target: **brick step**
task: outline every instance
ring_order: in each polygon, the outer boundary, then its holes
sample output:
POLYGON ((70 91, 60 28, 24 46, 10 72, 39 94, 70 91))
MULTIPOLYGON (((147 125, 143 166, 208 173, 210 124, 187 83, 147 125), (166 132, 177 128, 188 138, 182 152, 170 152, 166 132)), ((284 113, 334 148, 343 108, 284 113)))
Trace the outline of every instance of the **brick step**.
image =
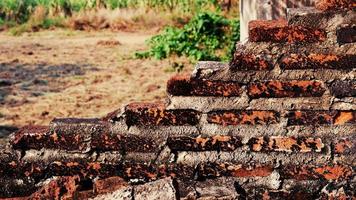
POLYGON ((356 9, 356 2, 353 0, 317 0, 316 4, 316 8, 325 11, 329 10, 346 9, 356 9))
POLYGON ((189 184, 185 184, 177 179, 166 178, 140 185, 131 185, 120 177, 112 177, 93 181, 81 180, 81 178, 76 176, 69 177, 59 177, 46 183, 35 192, 27 197, 16 199, 60 199, 64 198, 73 199, 140 199, 156 199, 159 197, 166 200, 185 199, 234 199, 238 198, 255 199, 313 199, 317 198, 326 199, 351 199, 353 192, 351 189, 345 189, 341 186, 337 186, 336 182, 324 183, 320 181, 313 181, 314 184, 309 186, 307 191, 303 188, 307 184, 302 182, 280 189, 272 189, 260 184, 256 187, 250 186, 252 185, 235 178, 220 178, 211 180, 193 181, 189 184), (321 190, 324 188, 329 188, 335 186, 330 189, 321 190), (55 191, 65 191, 61 193, 55 191), (92 188, 88 188, 87 184, 92 188))
MULTIPOLYGON (((196 79, 189 76, 182 76, 178 75, 170 79, 167 84, 167 93, 173 96, 219 97, 236 97, 243 96, 244 91, 246 93, 249 99, 268 98, 283 98, 290 97, 288 98, 307 97, 322 97, 328 90, 328 95, 334 96, 339 98, 348 97, 356 97, 356 80, 336 80, 331 83, 323 83, 322 81, 314 80, 299 80, 283 81, 273 80, 257 82, 253 82, 246 84, 234 81, 216 81, 200 79, 196 79)), ((289 61, 287 57, 285 61, 289 64, 284 67, 293 67, 291 62, 298 62, 296 61, 289 61)))
POLYGON ((249 42, 261 42, 284 43, 311 43, 322 42, 326 40, 327 36, 326 31, 322 29, 315 29, 307 27, 299 26, 289 26, 286 20, 255 20, 249 22, 249 42))
POLYGON ((268 56, 263 54, 246 54, 236 51, 232 60, 229 64, 230 68, 232 72, 245 71, 271 71, 277 67, 282 70, 294 70, 317 69, 322 69, 345 70, 351 70, 356 68, 356 54, 342 55, 327 54, 315 53, 308 54, 298 53, 290 53, 281 55, 276 57, 283 57, 280 59, 276 59, 268 58, 268 56))
POLYGON ((338 57, 345 65, 338 62, 316 60, 312 58, 326 58, 329 56, 335 57, 333 54, 322 54, 302 56, 288 53, 275 56, 282 59, 271 61, 275 67, 271 70, 255 70, 254 66, 251 70, 245 70, 245 67, 239 69, 238 65, 234 66, 235 63, 227 64, 216 62, 199 62, 196 66, 195 70, 191 78, 193 79, 214 81, 227 82, 231 81, 232 82, 242 83, 246 85, 252 82, 259 82, 273 80, 283 81, 306 80, 318 80, 326 82, 329 82, 340 79, 344 80, 346 79, 351 80, 355 78, 355 55, 350 55, 350 57, 338 57), (301 63, 297 66, 295 59, 299 59, 301 63), (285 69, 281 69, 282 66, 285 69))
MULTIPOLYGON (((262 135, 247 136, 239 135, 233 136, 216 133, 212 136, 204 136, 190 132, 186 132, 179 136, 173 135, 162 135, 158 138, 153 133, 152 135, 144 133, 134 134, 128 130, 125 132, 117 132, 112 127, 116 125, 97 119, 56 119, 51 124, 50 128, 39 126, 26 126, 15 133, 11 143, 13 148, 26 151, 32 149, 40 150, 44 148, 71 151, 85 153, 92 151, 96 151, 103 152, 108 151, 150 153, 157 153, 165 146, 174 151, 233 151, 239 148, 248 149, 252 151, 271 151, 294 152, 321 152, 324 146, 323 139, 330 140, 329 135, 325 134, 322 138, 305 137, 307 136, 294 137, 278 136, 278 131, 268 137, 261 138, 262 135), (262 147, 256 147, 260 144, 266 145, 262 147), (309 143, 316 145, 312 147, 309 143)), ((259 128, 258 126, 281 125, 279 124, 284 123, 285 128, 296 126, 316 126, 314 125, 343 126, 352 125, 356 123, 356 111, 290 111, 282 115, 280 112, 272 111, 220 110, 222 111, 212 111, 206 114, 206 118, 202 119, 201 126, 216 125, 241 127, 240 130, 259 128)), ((353 143, 345 143, 345 148, 353 148, 353 143)))
MULTIPOLYGON (((120 188, 120 186, 130 186, 130 184, 142 184, 153 181, 173 178, 192 182, 220 178, 236 178, 235 181, 250 180, 252 181, 258 178, 262 180, 268 180, 272 179, 278 182, 294 179, 297 183, 304 180, 325 182, 330 181, 351 181, 354 174, 354 170, 352 166, 336 164, 330 164, 314 165, 310 164, 290 165, 284 165, 274 166, 255 163, 255 164, 221 162, 213 163, 208 162, 200 163, 195 166, 170 163, 159 165, 151 164, 127 162, 115 164, 107 164, 83 160, 60 160, 48 163, 44 162, 29 163, 12 161, 11 163, 0 163, 3 168, 0 169, 1 178, 0 184, 7 184, 13 180, 18 180, 19 184, 13 187, 12 190, 22 187, 22 193, 12 193, 1 190, 0 197, 9 197, 17 195, 27 195, 36 190, 36 184, 41 182, 48 183, 54 189, 60 187, 64 187, 73 192, 76 188, 80 191, 89 191, 91 187, 93 193, 105 193, 111 190, 120 188), (24 186, 22 180, 30 180, 32 179, 34 183, 24 186), (51 177, 57 177, 66 176, 58 179, 51 177)), ((46 194, 50 188, 47 188, 35 194, 35 195, 46 194)), ((272 185, 264 185, 264 188, 278 188, 281 183, 276 186, 272 185)), ((55 195, 50 193, 49 195, 55 195)))
POLYGON ((355 24, 356 13, 354 11, 341 9, 342 10, 335 10, 328 12, 324 12, 316 8, 312 7, 305 7, 303 8, 289 8, 287 11, 287 18, 289 26, 302 26, 317 29, 324 29, 333 34, 336 32, 334 31, 345 25, 350 25, 355 24))

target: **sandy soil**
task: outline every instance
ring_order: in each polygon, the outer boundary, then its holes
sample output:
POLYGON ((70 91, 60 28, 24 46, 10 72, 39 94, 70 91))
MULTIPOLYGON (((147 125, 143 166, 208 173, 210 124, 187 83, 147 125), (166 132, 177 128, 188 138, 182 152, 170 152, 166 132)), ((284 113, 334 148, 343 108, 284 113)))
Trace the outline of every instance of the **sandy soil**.
MULTIPOLYGON (((146 33, 80 32, 74 32, 62 30, 32 33, 17 38, 0 32, 0 125, 20 127, 27 124, 38 124, 47 125, 54 117, 100 117, 132 101, 149 101, 165 98, 165 82, 175 73, 172 67, 172 61, 140 60, 133 57, 135 51, 145 49, 145 42, 151 35, 146 33)), ((184 72, 192 71, 192 65, 186 65, 184 72)))

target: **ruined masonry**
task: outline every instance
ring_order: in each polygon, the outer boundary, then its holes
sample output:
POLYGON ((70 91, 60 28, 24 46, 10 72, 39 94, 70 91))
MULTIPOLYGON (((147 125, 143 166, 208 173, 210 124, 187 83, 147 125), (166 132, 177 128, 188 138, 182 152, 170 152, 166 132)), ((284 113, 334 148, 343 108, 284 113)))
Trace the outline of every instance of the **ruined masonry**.
POLYGON ((319 0, 314 7, 289 9, 287 20, 269 21, 252 21, 249 25, 249 41, 244 44, 238 44, 232 61, 228 64, 213 62, 200 62, 191 76, 175 76, 168 81, 167 88, 168 97, 166 103, 132 103, 99 119, 54 119, 48 127, 28 126, 13 134, 8 145, 0 149, 0 198, 25 199, 160 199, 165 200, 188 199, 356 199, 356 193, 356 124, 356 81, 355 77, 356 55, 356 0, 319 0))

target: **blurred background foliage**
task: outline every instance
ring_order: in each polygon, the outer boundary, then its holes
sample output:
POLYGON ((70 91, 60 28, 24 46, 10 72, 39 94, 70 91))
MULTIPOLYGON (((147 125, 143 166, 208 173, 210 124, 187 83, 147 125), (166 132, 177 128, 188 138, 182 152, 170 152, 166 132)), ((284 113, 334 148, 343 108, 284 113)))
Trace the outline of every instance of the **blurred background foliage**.
POLYGON ((192 62, 203 60, 229 60, 234 49, 235 44, 239 39, 238 0, 0 0, 0 30, 8 29, 11 34, 16 35, 20 35, 25 32, 37 31, 41 29, 60 28, 71 28, 77 30, 96 30, 101 29, 124 30, 136 28, 137 29, 145 29, 153 27, 158 27, 159 34, 148 41, 149 50, 136 53, 136 57, 141 58, 147 58, 152 57, 158 59, 162 59, 174 56, 183 56, 188 58, 192 62))

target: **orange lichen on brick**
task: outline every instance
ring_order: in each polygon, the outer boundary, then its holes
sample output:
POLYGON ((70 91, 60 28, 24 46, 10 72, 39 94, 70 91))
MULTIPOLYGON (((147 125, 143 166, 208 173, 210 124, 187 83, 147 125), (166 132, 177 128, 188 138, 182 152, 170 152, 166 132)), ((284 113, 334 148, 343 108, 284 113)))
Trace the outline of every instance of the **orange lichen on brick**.
POLYGON ((334 145, 334 152, 337 154, 343 154, 348 152, 353 153, 355 153, 356 147, 353 140, 348 138, 344 138, 346 139, 341 139, 337 141, 336 142, 334 145))
POLYGON ((318 81, 299 81, 295 80, 286 82, 287 81, 280 81, 275 80, 271 81, 253 83, 249 84, 248 89, 248 95, 253 98, 264 98, 271 97, 269 98, 296 97, 314 97, 312 96, 318 97, 323 95, 326 90, 323 86, 322 82, 318 81))
POLYGON ((330 10, 347 9, 352 9, 356 8, 356 4, 355 0, 317 0, 316 3, 316 8, 317 8, 324 11, 330 10))
POLYGON ((251 149, 254 151, 276 151, 291 152, 295 151, 300 152, 313 152, 311 151, 320 152, 324 148, 324 144, 320 138, 301 138, 287 137, 283 137, 273 136, 273 137, 266 138, 268 137, 252 138, 250 141, 251 149))
POLYGON ((248 124, 252 125, 261 124, 271 124, 279 122, 279 114, 275 112, 271 111, 218 111, 214 112, 208 113, 208 122, 218 124, 225 126, 230 125, 237 125, 248 124))
POLYGON ((275 42, 282 43, 286 42, 290 43, 303 42, 315 42, 324 41, 326 38, 326 31, 317 29, 312 29, 307 27, 297 26, 288 26, 286 20, 254 20, 249 23, 249 40, 253 42, 275 42))
POLYGON ((227 82, 221 81, 199 80, 190 78, 190 76, 184 76, 178 75, 173 77, 168 81, 167 86, 167 92, 172 95, 177 96, 220 96, 227 97, 240 96, 241 92, 241 87, 239 83, 231 81, 227 82))
POLYGON ((332 166, 327 166, 315 168, 314 171, 323 177, 328 180, 334 180, 348 178, 346 177, 352 176, 353 172, 353 171, 350 167, 339 165, 336 165, 332 166))
POLYGON ((164 103, 131 103, 125 107, 126 122, 129 126, 136 125, 158 126, 161 125, 170 125, 174 126, 183 125, 193 125, 197 124, 199 120, 200 114, 199 112, 191 109, 167 110, 166 109, 164 103))
POLYGON ((336 117, 334 121, 334 124, 337 125, 342 125, 347 123, 355 119, 354 118, 354 117, 352 112, 339 112, 341 113, 337 116, 336 117))
POLYGON ((235 70, 233 71, 246 70, 270 70, 274 67, 272 63, 265 58, 265 56, 261 55, 247 54, 239 53, 235 53, 231 62, 230 63, 230 69, 235 70))

